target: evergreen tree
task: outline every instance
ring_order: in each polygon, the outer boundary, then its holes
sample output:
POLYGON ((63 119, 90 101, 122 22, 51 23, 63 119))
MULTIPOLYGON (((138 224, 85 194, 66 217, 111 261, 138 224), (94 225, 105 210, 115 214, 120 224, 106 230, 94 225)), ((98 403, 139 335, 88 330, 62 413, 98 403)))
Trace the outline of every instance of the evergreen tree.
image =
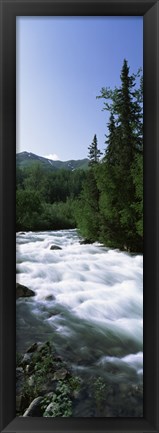
POLYGON ((101 236, 108 238, 109 242, 112 242, 112 246, 126 247, 132 250, 137 244, 137 248, 142 248, 142 237, 136 229, 136 214, 134 211, 137 199, 136 192, 136 184, 134 180, 134 170, 131 170, 135 163, 137 153, 142 150, 142 85, 139 90, 134 89, 136 76, 134 75, 129 75, 129 68, 125 59, 124 61, 121 73, 121 85, 119 89, 115 88, 114 91, 107 88, 101 89, 101 97, 104 98, 104 109, 111 111, 110 120, 108 126, 107 146, 104 159, 104 164, 98 180, 98 184, 100 189, 100 208, 102 220, 105 221, 101 225, 101 236))
POLYGON ((80 197, 79 205, 76 214, 77 224, 80 229, 81 233, 86 239, 90 241, 96 241, 99 237, 99 223, 100 219, 99 206, 99 190, 97 184, 96 178, 99 161, 99 158, 102 153, 98 148, 97 140, 97 136, 95 134, 92 143, 88 148, 89 152, 89 160, 90 158, 89 165, 90 167, 87 173, 86 178, 83 184, 83 188, 80 197))
POLYGON ((99 159, 102 154, 102 153, 98 148, 97 138, 96 134, 95 134, 91 145, 88 148, 89 152, 88 156, 90 161, 89 160, 89 164, 90 166, 95 164, 99 162, 99 159))
POLYGON ((82 235, 88 240, 92 242, 97 240, 99 236, 99 220, 100 216, 99 211, 99 192, 96 181, 95 174, 95 170, 91 167, 87 173, 86 179, 84 182, 82 191, 80 197, 79 203, 76 210, 76 216, 77 224, 80 230, 82 235))

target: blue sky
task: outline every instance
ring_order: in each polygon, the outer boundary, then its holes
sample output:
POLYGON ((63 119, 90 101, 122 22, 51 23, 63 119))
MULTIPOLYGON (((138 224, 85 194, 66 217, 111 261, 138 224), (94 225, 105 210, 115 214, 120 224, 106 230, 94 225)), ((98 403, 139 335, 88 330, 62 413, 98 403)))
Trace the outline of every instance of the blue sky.
POLYGON ((103 99, 96 99, 102 87, 113 87, 120 85, 120 74, 124 58, 126 58, 130 67, 130 73, 136 73, 138 68, 143 66, 143 17, 17 17, 17 61, 16 72, 17 82, 16 86, 17 92, 17 152, 28 151, 38 155, 47 156, 65 161, 71 159, 81 159, 88 156, 88 148, 96 133, 100 150, 105 150, 105 137, 109 115, 106 111, 102 111, 103 105, 103 99))

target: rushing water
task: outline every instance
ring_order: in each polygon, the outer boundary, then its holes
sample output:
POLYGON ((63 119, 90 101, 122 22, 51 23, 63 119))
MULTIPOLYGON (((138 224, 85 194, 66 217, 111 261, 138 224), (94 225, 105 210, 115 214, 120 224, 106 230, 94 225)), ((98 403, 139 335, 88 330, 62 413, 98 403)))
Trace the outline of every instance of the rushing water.
POLYGON ((80 238, 76 230, 60 230, 60 231, 17 233, 17 281, 35 291, 36 295, 34 298, 21 298, 17 300, 17 350, 24 351, 31 342, 52 340, 58 352, 71 363, 73 368, 80 374, 87 375, 91 374, 100 375, 111 381, 118 383, 142 384, 143 371, 143 270, 142 255, 134 255, 107 248, 97 243, 84 245, 80 245, 80 238), (61 250, 50 250, 51 245, 60 246, 61 250))

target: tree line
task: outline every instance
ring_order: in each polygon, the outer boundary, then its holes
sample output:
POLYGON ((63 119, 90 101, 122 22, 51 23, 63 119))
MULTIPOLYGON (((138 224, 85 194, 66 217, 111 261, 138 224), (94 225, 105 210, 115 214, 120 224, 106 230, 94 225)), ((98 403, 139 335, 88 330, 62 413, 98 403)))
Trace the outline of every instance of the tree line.
POLYGON ((76 205, 76 201, 79 197, 82 187, 83 182, 86 177, 85 171, 79 169, 72 172, 64 169, 60 169, 54 172, 47 171, 38 163, 36 163, 30 167, 22 169, 18 167, 16 171, 17 180, 16 183, 16 231, 27 230, 52 230, 70 228, 76 228, 75 212, 74 209, 76 205))
POLYGON ((77 221, 82 233, 87 239, 93 241, 98 240, 105 243, 107 246, 124 249, 131 251, 142 251, 143 245, 143 80, 140 69, 136 74, 130 75, 128 65, 126 60, 124 60, 120 76, 121 82, 120 87, 113 90, 106 88, 102 88, 98 98, 104 99, 104 105, 103 109, 109 112, 108 132, 105 143, 106 147, 102 159, 100 150, 98 148, 97 137, 95 133, 92 144, 89 147, 89 164, 90 168, 84 183, 78 208, 77 221))
POLYGON ((17 192, 16 196, 17 210, 16 214, 17 230, 43 230, 78 227, 82 235, 90 242, 99 241, 110 247, 124 249, 132 251, 142 251, 143 235, 143 81, 140 69, 136 74, 130 75, 128 64, 124 59, 120 77, 121 85, 112 89, 103 87, 98 97, 104 100, 103 110, 109 111, 109 121, 107 125, 108 133, 106 137, 104 154, 100 151, 96 133, 88 149, 89 166, 88 170, 76 170, 72 172, 65 170, 59 170, 55 172, 47 172, 38 165, 25 169, 17 169, 17 192))

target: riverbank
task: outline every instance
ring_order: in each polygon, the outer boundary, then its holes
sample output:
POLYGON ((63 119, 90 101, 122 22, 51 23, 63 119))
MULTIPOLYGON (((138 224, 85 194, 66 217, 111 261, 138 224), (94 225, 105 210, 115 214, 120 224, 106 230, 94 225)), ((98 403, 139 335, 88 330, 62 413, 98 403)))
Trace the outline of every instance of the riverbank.
POLYGON ((59 356, 49 342, 43 343, 35 343, 30 346, 24 354, 17 354, 16 383, 16 415, 27 417, 55 417, 59 416, 64 417, 121 417, 134 416, 138 417, 142 416, 142 405, 143 389, 141 385, 116 384, 108 382, 100 376, 91 376, 87 383, 79 376, 77 376, 70 366, 59 356))

